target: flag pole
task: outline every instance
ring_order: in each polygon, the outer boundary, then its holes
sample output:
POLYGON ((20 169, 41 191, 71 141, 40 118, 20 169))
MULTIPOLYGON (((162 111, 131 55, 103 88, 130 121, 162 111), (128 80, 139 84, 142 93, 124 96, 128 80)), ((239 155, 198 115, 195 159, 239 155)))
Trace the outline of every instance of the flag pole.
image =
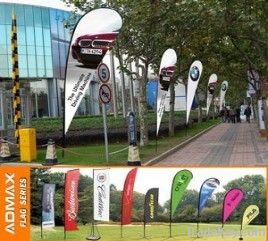
MULTIPOLYGON (((64 222, 64 240, 66 240, 66 222, 65 224, 66 216, 66 212, 65 208, 66 210, 65 198, 64 200, 64 219, 63 224, 64 222)), ((66 173, 65 175, 65 183, 64 181, 65 185, 64 192, 65 193, 66 185, 66 173)), ((65 196, 64 194, 64 198, 66 197, 65 196)))
POLYGON ((169 238, 173 237, 172 236, 172 224, 171 226, 172 220, 172 198, 171 196, 170 205, 170 210, 169 225, 169 238))
MULTIPOLYGON (((89 236, 85 238, 88 240, 99 240, 101 238, 98 231, 97 226, 95 226, 96 224, 94 217, 94 195, 93 198, 93 209, 91 226, 91 232, 89 236), (95 232, 95 227, 96 229, 97 232, 95 232)), ((93 183, 95 179, 95 169, 93 169, 93 183)), ((93 184, 93 190, 94 188, 94 182, 93 184)))
POLYGON ((41 219, 40 217, 41 221, 41 227, 40 225, 41 233, 41 239, 43 239, 43 213, 42 215, 43 209, 43 191, 42 189, 41 201, 42 199, 42 204, 41 215, 41 219))

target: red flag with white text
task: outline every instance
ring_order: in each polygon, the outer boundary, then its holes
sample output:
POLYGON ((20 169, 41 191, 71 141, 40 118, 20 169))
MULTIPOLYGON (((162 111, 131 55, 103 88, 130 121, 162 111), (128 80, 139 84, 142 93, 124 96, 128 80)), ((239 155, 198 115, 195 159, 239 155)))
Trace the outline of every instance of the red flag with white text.
POLYGON ((76 221, 78 212, 78 185, 80 174, 79 170, 77 169, 73 170, 67 171, 65 178, 65 193, 64 198, 65 196, 64 203, 64 230, 67 231, 72 231, 77 230, 77 225, 76 221))

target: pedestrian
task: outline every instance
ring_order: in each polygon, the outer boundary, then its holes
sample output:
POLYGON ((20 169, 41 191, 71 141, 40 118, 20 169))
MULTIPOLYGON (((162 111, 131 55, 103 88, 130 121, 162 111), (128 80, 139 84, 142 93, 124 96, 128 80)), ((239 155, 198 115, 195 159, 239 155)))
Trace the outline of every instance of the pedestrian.
POLYGON ((248 105, 244 112, 244 115, 246 116, 246 120, 249 124, 250 122, 251 110, 250 105, 248 105))
POLYGON ((233 123, 235 123, 235 112, 233 108, 231 106, 229 111, 230 121, 233 123))
POLYGON ((235 113, 236 111, 236 121, 237 123, 241 123, 241 121, 240 114, 241 114, 240 111, 241 113, 240 107, 237 107, 235 113))

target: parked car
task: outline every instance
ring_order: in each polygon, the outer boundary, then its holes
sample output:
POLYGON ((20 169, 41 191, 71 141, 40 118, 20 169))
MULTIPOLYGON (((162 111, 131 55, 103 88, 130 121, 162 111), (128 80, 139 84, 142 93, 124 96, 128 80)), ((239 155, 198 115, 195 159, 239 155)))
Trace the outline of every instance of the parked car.
POLYGON ((100 34, 90 35, 89 34, 83 35, 77 38, 74 43, 71 47, 71 51, 72 57, 82 64, 91 68, 97 68, 107 51, 112 47, 118 33, 117 32, 114 32, 110 33, 104 33, 100 34))
POLYGON ((172 77, 174 74, 175 70, 175 66, 169 66, 171 67, 166 67, 161 69, 160 76, 159 75, 161 87, 162 90, 168 91, 170 83, 170 81, 172 77))

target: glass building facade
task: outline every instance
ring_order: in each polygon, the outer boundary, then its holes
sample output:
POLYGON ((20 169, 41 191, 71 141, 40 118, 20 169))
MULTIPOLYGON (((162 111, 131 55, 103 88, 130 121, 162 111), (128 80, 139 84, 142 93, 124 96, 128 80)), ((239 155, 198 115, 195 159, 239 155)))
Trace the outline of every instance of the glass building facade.
MULTIPOLYGON (((30 1, 0 1, 0 77, 1 83, 5 82, 10 84, 12 71, 11 58, 11 34, 12 12, 16 12, 17 24, 18 52, 19 70, 19 75, 23 89, 24 84, 30 85, 30 97, 31 107, 28 107, 31 116, 36 117, 48 116, 49 117, 56 117, 62 115, 63 91, 64 86, 65 68, 71 34, 70 30, 65 27, 65 22, 70 17, 71 12, 65 9, 57 8, 53 8, 53 4, 51 6, 37 5, 37 2, 47 2, 44 0, 32 1, 32 5, 29 4, 30 1)), ((91 102, 98 102, 97 97, 92 95, 92 90, 89 90, 76 114, 98 114, 98 110, 94 105, 90 111, 91 102)), ((10 100, 12 103, 12 95, 8 95, 10 100)), ((2 93, 5 87, 1 84, 2 93)), ((5 96, 0 97, 5 99, 5 96)))

